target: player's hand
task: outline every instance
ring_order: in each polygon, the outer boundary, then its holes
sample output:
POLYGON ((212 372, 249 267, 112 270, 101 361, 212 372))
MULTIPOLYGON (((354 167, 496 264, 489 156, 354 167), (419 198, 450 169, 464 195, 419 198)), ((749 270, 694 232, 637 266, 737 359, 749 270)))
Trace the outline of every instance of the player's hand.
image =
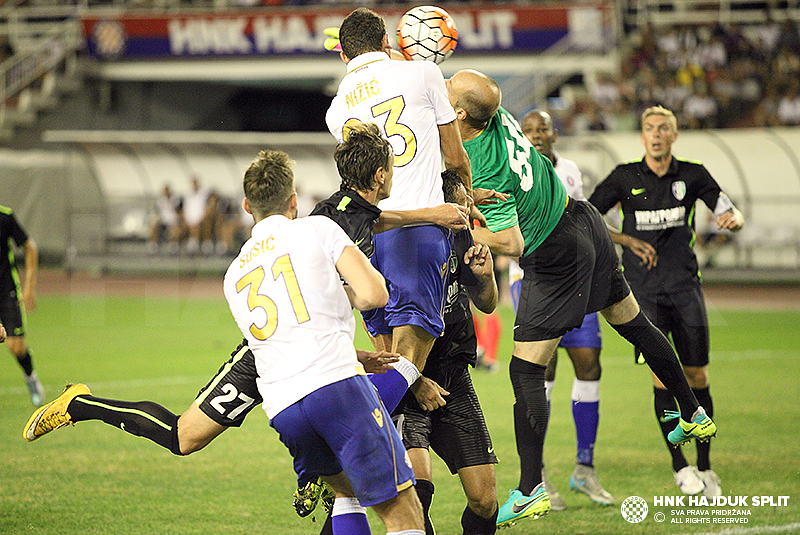
POLYGON ((720 230, 726 230, 737 231, 741 229, 744 223, 741 213, 737 209, 732 211, 727 211, 716 218, 717 224, 720 230))
POLYGON ((641 259, 640 266, 644 266, 649 270, 656 266, 658 258, 656 251, 652 245, 642 240, 640 240, 631 236, 626 236, 625 245, 637 256, 641 259))
POLYGON ((489 190, 482 188, 472 188, 471 196, 475 205, 483 205, 496 204, 502 201, 508 200, 510 196, 507 194, 499 192, 493 189, 489 190))
POLYGON ((483 244, 475 244, 466 251, 463 261, 464 265, 468 265, 476 277, 481 277, 491 275, 494 269, 492 256, 489 247, 483 244))
POLYGON ((375 374, 384 374, 393 368, 392 364, 398 362, 400 355, 396 353, 391 353, 383 351, 368 351, 356 349, 357 358, 364 368, 366 373, 375 374))
POLYGON ((435 224, 454 230, 463 230, 469 228, 468 212, 466 207, 453 203, 447 203, 433 207, 433 214, 432 219, 435 224))
POLYGON ((425 410, 432 411, 437 409, 446 405, 444 397, 449 395, 449 392, 444 389, 434 381, 424 376, 421 376, 410 388, 420 406, 425 410))
POLYGON ((470 222, 470 228, 474 228, 475 221, 480 226, 485 228, 488 224, 486 219, 484 215, 480 211, 474 203, 471 207, 469 216, 470 222))
POLYGON ((0 322, 0 343, 4 342, 6 338, 7 334, 5 329, 3 325, 0 322))

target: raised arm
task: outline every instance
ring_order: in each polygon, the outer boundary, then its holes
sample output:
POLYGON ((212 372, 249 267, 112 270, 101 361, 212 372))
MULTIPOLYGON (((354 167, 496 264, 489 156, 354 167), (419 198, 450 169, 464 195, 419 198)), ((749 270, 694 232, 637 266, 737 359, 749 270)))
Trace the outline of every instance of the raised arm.
POLYGON ((489 314, 495 310, 498 300, 498 290, 494 274, 494 270, 493 261, 489 247, 482 244, 475 244, 467 251, 463 260, 465 266, 468 266, 479 283, 474 286, 466 286, 468 294, 477 308, 484 313, 489 314))
POLYGON ((472 189, 472 177, 470 160, 463 145, 459 128, 456 120, 438 126, 440 137, 440 143, 446 169, 454 169, 460 176, 469 195, 472 189))

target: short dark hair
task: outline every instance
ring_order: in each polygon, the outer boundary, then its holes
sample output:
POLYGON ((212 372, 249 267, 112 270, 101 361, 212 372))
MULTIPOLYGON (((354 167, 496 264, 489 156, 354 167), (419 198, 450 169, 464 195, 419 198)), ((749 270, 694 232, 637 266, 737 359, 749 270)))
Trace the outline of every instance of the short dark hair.
POLYGON ((453 169, 447 169, 442 172, 442 178, 444 198, 445 202, 452 203, 457 203, 457 193, 459 189, 463 184, 463 182, 459 174, 453 169))
POLYGON ((258 220, 269 215, 282 213, 287 209, 289 200, 294 192, 294 178, 292 168, 292 162, 287 153, 277 150, 262 150, 253 161, 245 172, 243 182, 243 190, 252 211, 258 220))
POLYGON ((344 140, 338 144, 334 152, 334 157, 341 180, 341 189, 352 189, 358 191, 370 191, 374 186, 375 174, 380 167, 387 169, 390 164, 390 159, 393 152, 391 144, 381 134, 380 128, 375 123, 363 123, 359 121, 353 121, 350 125, 346 125, 343 131, 344 140))
POLYGON ((343 54, 351 59, 365 53, 383 50, 383 38, 386 34, 386 28, 384 20, 380 15, 367 8, 361 7, 350 13, 341 24, 339 34, 343 54))

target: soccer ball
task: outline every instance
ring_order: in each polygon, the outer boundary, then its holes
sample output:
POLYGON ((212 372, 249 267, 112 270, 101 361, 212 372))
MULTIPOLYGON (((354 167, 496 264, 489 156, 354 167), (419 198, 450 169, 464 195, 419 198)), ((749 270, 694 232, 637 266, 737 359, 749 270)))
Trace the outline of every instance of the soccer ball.
POLYGON ((452 54, 458 42, 458 32, 451 16, 443 9, 433 6, 418 6, 405 13, 398 24, 397 33, 398 47, 407 60, 415 60, 432 61, 439 65, 452 54))

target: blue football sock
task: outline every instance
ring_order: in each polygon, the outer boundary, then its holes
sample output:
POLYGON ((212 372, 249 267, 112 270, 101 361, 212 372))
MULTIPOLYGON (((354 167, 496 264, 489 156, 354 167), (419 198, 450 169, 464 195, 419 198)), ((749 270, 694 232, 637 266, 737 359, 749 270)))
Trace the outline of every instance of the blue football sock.
POLYGON ((384 374, 370 374, 370 379, 377 389, 380 397, 388 412, 391 413, 395 409, 402 399, 411 384, 415 382, 421 374, 414 364, 401 356, 400 361, 393 364, 394 369, 390 370, 384 374))
POLYGON ((577 445, 577 463, 593 467, 593 455, 599 421, 599 381, 583 381, 575 379, 573 384, 572 397, 572 410, 576 429, 577 445))
POLYGON ((334 535, 371 535, 371 531, 369 525, 367 517, 366 508, 362 507, 356 498, 340 498, 335 499, 332 517, 332 526, 334 535))

